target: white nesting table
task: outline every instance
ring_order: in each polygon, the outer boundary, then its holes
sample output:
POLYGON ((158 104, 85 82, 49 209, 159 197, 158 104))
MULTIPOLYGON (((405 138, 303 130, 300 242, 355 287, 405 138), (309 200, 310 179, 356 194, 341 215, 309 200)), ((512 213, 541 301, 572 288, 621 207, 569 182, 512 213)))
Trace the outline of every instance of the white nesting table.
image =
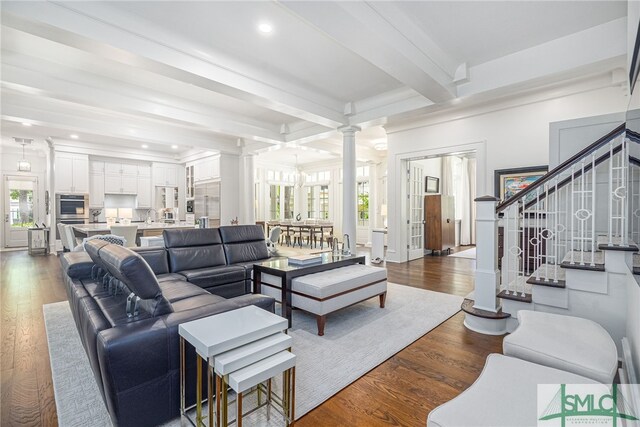
MULTIPOLYGON (((261 371, 261 363, 269 357, 291 348, 291 338, 283 333, 288 327, 286 319, 254 306, 248 306, 242 308, 196 320, 179 325, 181 368, 181 413, 197 427, 203 424, 202 407, 202 371, 203 359, 207 361, 208 401, 208 418, 210 426, 214 425, 214 409, 213 396, 216 396, 215 426, 227 426, 227 391, 230 375, 237 373, 242 375, 233 378, 242 378, 244 382, 239 384, 234 380, 239 397, 245 389, 238 389, 250 384, 253 378, 261 378, 265 372, 270 373, 273 369, 273 362, 261 371), (196 418, 195 423, 187 415, 186 411, 194 407, 185 408, 185 359, 186 341, 196 349, 197 361, 196 418), (247 371, 253 374, 247 376, 247 371)), ((242 417, 238 417, 239 425, 242 417)))

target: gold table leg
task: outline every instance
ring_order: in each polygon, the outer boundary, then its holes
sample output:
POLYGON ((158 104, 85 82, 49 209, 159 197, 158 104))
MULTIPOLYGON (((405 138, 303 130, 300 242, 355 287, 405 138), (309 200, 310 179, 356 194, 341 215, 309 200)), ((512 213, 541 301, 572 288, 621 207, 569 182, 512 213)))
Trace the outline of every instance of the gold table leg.
POLYGON ((181 415, 185 415, 185 378, 186 374, 185 369, 185 341, 183 337, 180 337, 180 411, 181 415))
POLYGON ((237 427, 242 427, 242 403, 243 395, 240 391, 240 393, 237 393, 236 402, 237 402, 237 406, 236 421, 237 427))
POLYGON ((214 405, 213 401, 214 389, 213 372, 213 368, 209 360, 207 363, 207 371, 208 393, 207 399, 208 407, 208 424, 210 427, 214 426, 214 405))
POLYGON ((197 368, 196 370, 197 374, 196 407, 196 426, 200 427, 202 420, 202 363, 202 359, 198 353, 196 357, 197 368))

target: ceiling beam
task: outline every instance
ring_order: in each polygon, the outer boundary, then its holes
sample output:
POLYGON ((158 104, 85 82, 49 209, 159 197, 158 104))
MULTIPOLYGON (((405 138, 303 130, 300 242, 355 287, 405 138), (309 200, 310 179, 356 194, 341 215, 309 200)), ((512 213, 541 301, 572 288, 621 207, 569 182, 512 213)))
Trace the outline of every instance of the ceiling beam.
POLYGON ((166 29, 157 29, 147 23, 143 25, 131 16, 120 13, 106 4, 97 2, 60 4, 49 2, 12 2, 3 5, 2 24, 32 34, 119 62, 137 67, 258 105, 268 109, 330 127, 339 127, 347 122, 341 112, 342 104, 320 93, 316 93, 268 74, 264 69, 254 73, 235 71, 239 64, 221 64, 223 58, 216 58, 215 62, 195 52, 193 44, 172 36, 171 32, 166 29))
POLYGON ((87 107, 83 109, 69 102, 53 100, 36 95, 27 95, 2 88, 2 119, 18 123, 27 120, 34 124, 62 130, 60 131, 95 135, 147 143, 170 145, 177 143, 218 150, 230 153, 238 153, 239 149, 234 140, 225 139, 204 131, 198 132, 191 129, 172 126, 160 120, 143 119, 131 117, 125 114, 101 111, 96 108, 87 107))
POLYGON ((453 74, 449 75, 446 69, 450 66, 443 67, 424 50, 420 50, 405 33, 384 18, 378 8, 362 2, 309 2, 285 1, 280 3, 296 15, 356 54, 368 61, 402 83, 433 102, 442 102, 455 97, 455 88, 453 84, 453 74))
POLYGON ((284 141, 277 129, 269 129, 267 124, 257 123, 249 119, 237 116, 209 107, 165 94, 154 94, 135 86, 103 78, 97 79, 93 76, 50 63, 38 69, 30 69, 12 65, 13 61, 9 55, 3 55, 2 77, 4 86, 26 93, 37 91, 40 95, 59 100, 74 102, 81 108, 87 106, 126 113, 147 118, 161 119, 183 125, 202 127, 217 133, 276 144, 284 141))

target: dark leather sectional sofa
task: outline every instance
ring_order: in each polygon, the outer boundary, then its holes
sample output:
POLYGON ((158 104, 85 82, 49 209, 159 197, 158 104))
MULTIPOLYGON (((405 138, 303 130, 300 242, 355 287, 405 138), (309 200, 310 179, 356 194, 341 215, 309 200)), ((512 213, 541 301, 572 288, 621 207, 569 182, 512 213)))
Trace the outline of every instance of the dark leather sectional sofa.
MULTIPOLYGON (((261 227, 249 225, 214 229, 164 230, 166 248, 146 248, 135 251, 98 240, 89 241, 84 252, 73 252, 60 255, 67 292, 73 316, 99 388, 114 424, 120 426, 149 426, 161 424, 179 415, 179 345, 178 324, 249 305, 255 305, 270 311, 274 311, 274 300, 268 296, 250 294, 252 264, 269 257, 261 227)), ((195 352, 187 345, 187 405, 195 403, 195 352)))

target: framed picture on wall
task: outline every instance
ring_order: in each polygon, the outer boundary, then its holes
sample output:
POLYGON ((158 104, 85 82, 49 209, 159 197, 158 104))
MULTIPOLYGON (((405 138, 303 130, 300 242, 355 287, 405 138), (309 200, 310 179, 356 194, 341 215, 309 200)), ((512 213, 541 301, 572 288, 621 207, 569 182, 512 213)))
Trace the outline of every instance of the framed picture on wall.
POLYGON ((439 178, 435 177, 427 176, 425 178, 425 193, 439 193, 439 178))
MULTIPOLYGON (((495 170, 495 194, 502 202, 522 191, 534 183, 548 172, 548 166, 536 166, 529 167, 495 170)), ((527 195, 525 202, 532 201, 535 195, 527 195)))

